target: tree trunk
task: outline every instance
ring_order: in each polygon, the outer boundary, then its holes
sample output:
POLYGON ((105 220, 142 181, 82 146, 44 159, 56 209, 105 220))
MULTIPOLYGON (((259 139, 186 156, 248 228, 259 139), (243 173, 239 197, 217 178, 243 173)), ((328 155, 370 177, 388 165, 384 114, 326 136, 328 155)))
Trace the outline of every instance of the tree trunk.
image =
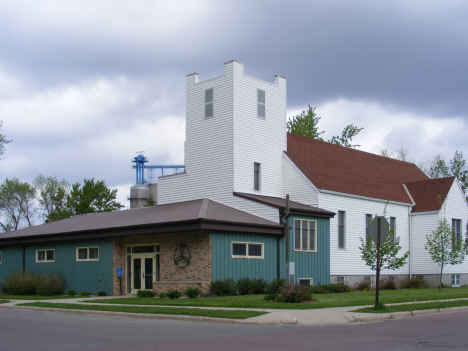
POLYGON ((441 292, 441 287, 442 281, 441 283, 442 279, 443 267, 444 266, 442 262, 441 268, 439 280, 439 292, 441 292))

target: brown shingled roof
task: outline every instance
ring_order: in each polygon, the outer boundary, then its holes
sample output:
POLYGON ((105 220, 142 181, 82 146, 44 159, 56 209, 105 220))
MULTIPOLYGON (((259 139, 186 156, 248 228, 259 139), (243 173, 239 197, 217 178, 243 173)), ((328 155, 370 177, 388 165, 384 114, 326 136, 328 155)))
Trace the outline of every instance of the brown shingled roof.
POLYGON ((415 164, 401 161, 329 143, 294 134, 288 133, 287 138, 287 155, 312 183, 319 189, 324 189, 337 192, 406 203, 412 203, 404 187, 403 183, 425 180, 429 179, 415 164))
POLYGON ((405 184, 413 199, 416 204, 412 209, 412 213, 432 211, 437 211, 441 209, 442 202, 446 197, 456 177, 451 177, 436 179, 431 179, 407 183, 405 184))
POLYGON ((50 238, 63 238, 72 236, 74 238, 97 237, 165 232, 172 232, 180 230, 221 230, 259 232, 282 235, 283 227, 279 224, 230 207, 208 199, 190 201, 136 209, 83 215, 7 233, 0 234, 0 244, 18 242, 19 238, 22 242, 43 240, 50 238))

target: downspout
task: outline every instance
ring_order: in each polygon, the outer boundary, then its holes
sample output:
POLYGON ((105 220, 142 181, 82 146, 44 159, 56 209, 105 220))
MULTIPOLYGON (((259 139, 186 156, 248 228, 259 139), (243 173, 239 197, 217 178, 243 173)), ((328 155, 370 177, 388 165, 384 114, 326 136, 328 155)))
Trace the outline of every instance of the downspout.
POLYGON ((285 245, 285 259, 286 265, 289 261, 289 218, 290 214, 289 205, 289 194, 287 194, 286 197, 286 206, 285 213, 282 218, 283 230, 283 235, 277 239, 277 276, 279 280, 281 275, 280 272, 281 272, 280 265, 280 241, 283 237, 286 240, 285 245))
POLYGON ((409 253, 410 251, 409 260, 409 278, 412 279, 412 269, 411 271, 412 263, 412 252, 411 254, 412 248, 412 221, 411 210, 411 206, 408 206, 409 227, 409 253))

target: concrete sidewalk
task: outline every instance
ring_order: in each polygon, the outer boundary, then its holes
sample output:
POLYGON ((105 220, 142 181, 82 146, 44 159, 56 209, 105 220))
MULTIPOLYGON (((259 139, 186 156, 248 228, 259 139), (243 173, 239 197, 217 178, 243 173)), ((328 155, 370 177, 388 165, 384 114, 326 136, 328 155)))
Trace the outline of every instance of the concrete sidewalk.
POLYGON ((234 308, 203 307, 175 306, 159 306, 153 305, 145 307, 195 308, 204 309, 246 310, 268 312, 267 314, 242 320, 225 319, 205 317, 147 314, 116 312, 93 311, 79 310, 70 310, 51 308, 41 308, 21 306, 16 306, 19 304, 33 302, 68 303, 77 304, 92 304, 86 301, 103 299, 122 298, 122 296, 107 296, 105 297, 97 297, 49 300, 12 300, 8 303, 0 304, 0 308, 10 308, 40 311, 49 311, 65 313, 86 314, 113 315, 129 316, 135 318, 151 318, 206 322, 248 324, 261 324, 265 325, 286 324, 318 326, 321 325, 335 325, 359 322, 374 322, 392 319, 400 319, 418 316, 462 312, 468 311, 468 307, 460 307, 437 310, 424 310, 409 312, 381 313, 381 314, 352 312, 358 309, 372 306, 357 306, 304 310, 282 309, 256 309, 234 308))

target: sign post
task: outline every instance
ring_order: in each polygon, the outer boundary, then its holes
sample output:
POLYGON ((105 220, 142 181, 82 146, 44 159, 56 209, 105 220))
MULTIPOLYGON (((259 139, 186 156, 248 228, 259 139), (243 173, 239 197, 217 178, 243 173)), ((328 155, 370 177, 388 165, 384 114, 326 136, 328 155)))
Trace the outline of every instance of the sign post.
POLYGON ((389 235, 389 224, 387 220, 384 216, 378 216, 373 219, 369 226, 369 235, 372 240, 376 243, 377 247, 376 277, 376 290, 375 307, 378 308, 379 291, 380 269, 380 243, 385 241, 389 235))

